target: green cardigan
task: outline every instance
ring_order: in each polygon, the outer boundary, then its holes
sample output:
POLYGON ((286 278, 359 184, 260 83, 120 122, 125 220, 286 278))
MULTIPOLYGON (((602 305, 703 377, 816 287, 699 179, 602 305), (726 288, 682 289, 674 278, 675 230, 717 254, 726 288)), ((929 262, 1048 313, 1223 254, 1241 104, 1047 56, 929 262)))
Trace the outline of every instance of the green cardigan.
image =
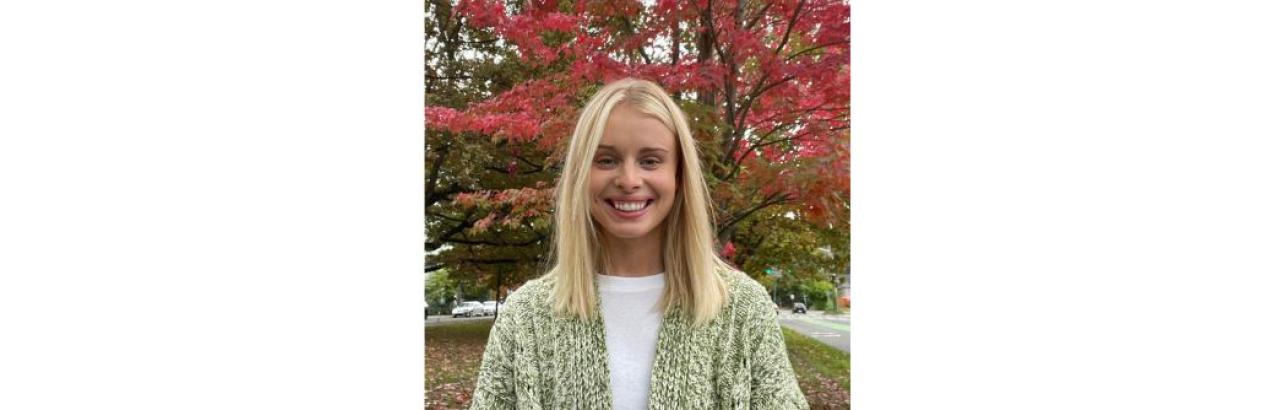
MULTIPOLYGON (((787 355, 775 308, 762 285, 739 271, 719 272, 726 282, 730 297, 726 307, 707 325, 697 328, 690 325, 678 308, 665 314, 660 330, 652 373, 649 401, 649 409, 804 409, 809 407, 799 388, 787 355)), ((471 409, 609 409, 611 405, 604 327, 601 318, 588 322, 552 314, 550 303, 551 279, 544 277, 528 282, 508 297, 489 336, 473 396, 471 409)))

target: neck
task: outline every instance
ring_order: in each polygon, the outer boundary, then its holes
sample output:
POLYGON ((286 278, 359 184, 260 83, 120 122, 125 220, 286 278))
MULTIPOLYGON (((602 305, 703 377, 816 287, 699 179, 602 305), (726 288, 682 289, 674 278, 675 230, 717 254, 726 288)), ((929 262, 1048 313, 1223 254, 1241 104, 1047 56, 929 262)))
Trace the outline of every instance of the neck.
POLYGON ((659 229, 643 237, 626 239, 609 237, 601 243, 603 250, 607 255, 603 274, 611 276, 628 277, 648 276, 664 272, 664 265, 662 255, 662 234, 659 229))

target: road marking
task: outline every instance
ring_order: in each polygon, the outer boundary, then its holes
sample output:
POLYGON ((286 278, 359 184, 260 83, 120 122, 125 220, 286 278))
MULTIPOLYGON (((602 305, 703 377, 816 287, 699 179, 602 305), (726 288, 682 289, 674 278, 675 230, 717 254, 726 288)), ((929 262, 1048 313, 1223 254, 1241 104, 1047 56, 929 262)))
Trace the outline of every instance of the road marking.
POLYGON ((842 335, 835 333, 821 332, 818 332, 814 333, 810 333, 811 336, 818 337, 839 337, 842 335))

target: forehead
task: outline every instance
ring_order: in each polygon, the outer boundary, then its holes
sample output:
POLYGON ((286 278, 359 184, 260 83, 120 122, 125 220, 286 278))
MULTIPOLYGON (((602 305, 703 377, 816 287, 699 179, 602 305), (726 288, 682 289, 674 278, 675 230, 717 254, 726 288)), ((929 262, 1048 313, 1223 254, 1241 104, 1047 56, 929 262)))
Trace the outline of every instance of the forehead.
POLYGON ((654 117, 643 113, 627 105, 618 105, 613 109, 608 118, 601 137, 601 146, 608 146, 618 150, 639 150, 647 148, 662 148, 672 152, 676 145, 675 135, 668 129, 662 121, 654 117))

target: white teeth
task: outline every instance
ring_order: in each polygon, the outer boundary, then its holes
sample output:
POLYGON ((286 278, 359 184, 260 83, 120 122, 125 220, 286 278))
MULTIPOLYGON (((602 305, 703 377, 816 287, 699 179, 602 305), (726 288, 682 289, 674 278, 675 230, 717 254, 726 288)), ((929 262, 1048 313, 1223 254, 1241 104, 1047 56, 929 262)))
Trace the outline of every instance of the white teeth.
POLYGON ((641 202, 614 202, 613 205, 616 209, 626 212, 631 212, 641 210, 646 204, 645 200, 641 202))

